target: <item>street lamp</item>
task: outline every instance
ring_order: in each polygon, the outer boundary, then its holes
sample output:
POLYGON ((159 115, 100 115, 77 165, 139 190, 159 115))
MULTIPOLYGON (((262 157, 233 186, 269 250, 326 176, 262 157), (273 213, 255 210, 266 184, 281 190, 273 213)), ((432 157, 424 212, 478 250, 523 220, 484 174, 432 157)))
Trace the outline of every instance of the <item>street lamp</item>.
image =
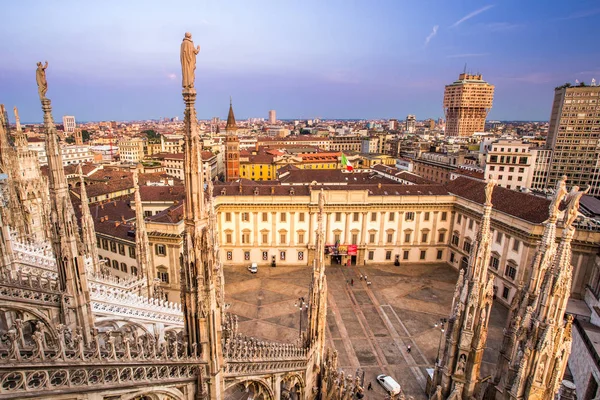
POLYGON ((302 323, 303 311, 308 309, 308 303, 306 302, 304 297, 300 297, 295 304, 295 308, 296 307, 299 309, 300 313, 299 334, 300 338, 302 338, 302 323))
POLYGON ((441 318, 440 321, 439 326, 438 323, 435 323, 434 326, 436 328, 440 327, 440 337, 438 345, 438 348, 436 356, 436 364, 437 366, 440 361, 441 363, 440 354, 440 350, 443 336, 444 336, 445 329, 445 325, 447 321, 447 319, 445 318, 441 318))

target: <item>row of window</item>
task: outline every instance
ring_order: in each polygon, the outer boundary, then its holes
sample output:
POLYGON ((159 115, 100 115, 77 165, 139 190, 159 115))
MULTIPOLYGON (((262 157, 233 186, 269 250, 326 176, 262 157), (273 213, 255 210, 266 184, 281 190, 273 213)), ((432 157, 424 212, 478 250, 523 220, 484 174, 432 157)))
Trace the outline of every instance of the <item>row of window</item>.
MULTIPOLYGON (((250 212, 241 212, 240 217, 242 222, 250 222, 250 212)), ((405 212, 404 221, 414 221, 415 217, 415 212, 405 212)), ((335 222, 342 222, 342 212, 332 213, 335 222)), ((360 212, 352 212, 352 222, 360 222, 360 212)), ((388 221, 393 222, 396 218, 396 212, 388 212, 388 221)), ((225 222, 232 222, 232 212, 225 212, 225 222)), ((268 212, 261 212, 261 222, 268 222, 268 212)), ((305 222, 305 212, 298 212, 298 222, 305 222)), ((371 222, 376 222, 378 217, 378 212, 371 212, 370 219, 371 222)), ((287 222, 287 213, 281 211, 280 216, 280 222, 287 222)), ((447 221, 447 212, 445 211, 440 213, 440 221, 447 221)), ((429 212, 423 212, 423 221, 429 221, 431 216, 429 212)))
MULTIPOLYGON (((492 237, 495 232, 495 243, 501 244, 504 236, 503 232, 497 231, 491 228, 492 237)), ((467 218, 465 215, 465 220, 468 220, 468 229, 471 230, 477 229, 477 225, 473 218, 467 218)), ((458 247, 459 239, 459 231, 454 231, 451 241, 452 244, 458 247)), ((512 251, 518 252, 520 248, 520 242, 517 238, 512 238, 513 242, 512 251)), ((457 225, 461 225, 463 214, 457 213, 456 221, 457 225)), ((506 239, 509 240, 511 239, 507 234, 506 239)), ((465 238, 465 241, 470 241, 470 238, 465 238)))
MULTIPOLYGON (((127 264, 122 262, 120 263, 116 260, 112 260, 109 258, 104 258, 105 262, 106 260, 106 265, 111 267, 116 270, 127 273, 129 270, 132 275, 136 276, 138 275, 138 271, 137 266, 133 266, 128 267, 127 264)), ((102 257, 99 258, 102 259, 102 257)))
MULTIPOLYGON (((518 173, 523 173, 525 172, 525 168, 521 167, 519 168, 518 169, 518 173)), ((499 166, 498 171, 502 172, 505 171, 505 167, 503 166, 499 166)), ((509 167, 508 170, 508 172, 513 172, 515 171, 515 167, 509 167)), ((496 169, 497 168, 493 165, 489 167, 490 169, 490 171, 495 171, 496 169)))
MULTIPOLYGON (((385 250, 385 260, 389 261, 392 260, 392 256, 393 250, 385 250)), ((375 256, 375 250, 369 250, 367 254, 368 261, 373 261, 375 256)), ((410 250, 402 250, 402 260, 409 260, 410 250)), ((305 252, 303 251, 297 251, 297 261, 304 261, 305 252)), ((443 249, 438 249, 436 253, 436 260, 443 260, 443 249)), ((427 250, 420 250, 419 257, 420 260, 426 260, 427 250)), ((244 251, 244 261, 251 261, 251 251, 244 251)), ((269 251, 262 251, 262 261, 269 261, 269 251)), ((286 260, 286 255, 287 251, 279 251, 279 260, 284 261, 286 260)), ((233 259, 233 251, 226 251, 226 257, 229 262, 233 259)))
MULTIPOLYGON (((136 251, 135 247, 131 246, 126 246, 123 244, 108 240, 109 239, 100 239, 98 236, 97 241, 97 247, 105 250, 109 250, 114 253, 117 253, 125 256, 126 252, 125 248, 128 247, 128 253, 130 258, 136 258, 136 251)), ((161 256, 166 256, 166 246, 163 244, 157 244, 154 246, 155 250, 155 254, 161 256)))

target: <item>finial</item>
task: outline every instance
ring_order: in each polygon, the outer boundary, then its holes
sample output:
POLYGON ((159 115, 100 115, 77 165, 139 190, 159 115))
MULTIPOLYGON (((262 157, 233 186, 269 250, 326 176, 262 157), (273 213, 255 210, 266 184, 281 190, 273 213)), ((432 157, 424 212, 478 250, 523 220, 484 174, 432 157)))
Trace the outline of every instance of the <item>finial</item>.
POLYGON ((230 94, 230 107, 232 107, 232 97, 230 94))

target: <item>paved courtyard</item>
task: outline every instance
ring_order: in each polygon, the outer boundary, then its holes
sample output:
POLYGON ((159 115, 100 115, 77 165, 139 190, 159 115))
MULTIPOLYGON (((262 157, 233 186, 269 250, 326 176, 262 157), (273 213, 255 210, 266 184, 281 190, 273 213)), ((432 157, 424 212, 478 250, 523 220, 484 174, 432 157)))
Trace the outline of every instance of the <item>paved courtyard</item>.
MULTIPOLYGON (((433 326, 448 315, 458 273, 445 265, 405 266, 373 266, 351 267, 333 266, 326 269, 329 290, 327 344, 338 351, 340 368, 353 375, 358 367, 365 371, 365 384, 373 382, 373 391, 366 392, 366 399, 384 399, 385 393, 374 377, 381 373, 391 375, 400 383, 406 394, 418 399, 425 399, 426 369, 432 367, 436 359, 441 331, 433 326), (367 277, 372 285, 367 285, 361 275, 367 277)), ((311 272, 310 267, 259 267, 258 274, 250 274, 244 267, 225 267, 226 301, 231 304, 229 311, 239 316, 240 331, 250 336, 283 342, 296 342, 299 336, 300 312, 295 304, 301 296, 307 298, 311 272)), ((492 311, 489 333, 482 371, 483 376, 491 374, 495 364, 508 311, 501 306, 495 306, 492 311)), ((302 329, 306 327, 306 311, 302 316, 302 329)))

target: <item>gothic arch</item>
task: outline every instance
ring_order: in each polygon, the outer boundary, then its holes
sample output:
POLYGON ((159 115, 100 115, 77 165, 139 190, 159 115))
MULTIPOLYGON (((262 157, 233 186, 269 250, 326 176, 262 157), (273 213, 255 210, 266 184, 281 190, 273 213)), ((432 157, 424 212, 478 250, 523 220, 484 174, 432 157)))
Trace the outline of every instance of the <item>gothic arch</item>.
POLYGON ((39 321, 43 323, 51 336, 55 341, 58 337, 58 333, 55 328, 55 324, 54 324, 49 320, 48 316, 38 309, 27 306, 25 306, 15 303, 9 303, 5 301, 0 301, 0 312, 12 311, 28 313, 36 317, 39 321))
POLYGON ((162 400, 184 400, 187 398, 178 390, 173 388, 169 388, 161 387, 161 388, 137 391, 133 393, 122 395, 121 400, 162 400))
POLYGON ((269 381, 263 378, 251 378, 253 379, 231 381, 228 385, 226 383, 225 391, 230 390, 236 387, 243 391, 248 391, 253 390, 255 395, 261 394, 261 397, 253 397, 257 400, 276 400, 273 389, 270 385, 269 381))

